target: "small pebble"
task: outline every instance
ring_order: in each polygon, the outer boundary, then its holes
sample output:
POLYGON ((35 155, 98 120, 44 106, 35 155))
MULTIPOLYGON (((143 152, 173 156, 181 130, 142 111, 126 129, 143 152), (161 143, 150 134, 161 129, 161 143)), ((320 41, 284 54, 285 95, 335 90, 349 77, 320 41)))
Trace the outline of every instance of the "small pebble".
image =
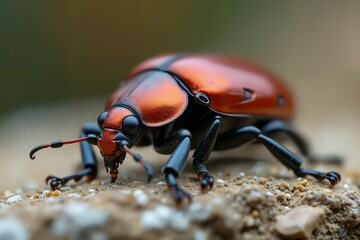
POLYGON ((64 186, 62 187, 58 190, 65 191, 72 189, 68 186, 64 186))
POLYGON ((258 181, 261 185, 265 185, 267 182, 268 181, 264 178, 259 178, 258 181))
POLYGON ((140 223, 143 229, 162 229, 166 228, 169 224, 169 222, 173 214, 173 210, 169 207, 164 205, 158 205, 155 209, 151 210, 144 211, 141 217, 140 223))
POLYGON ((82 234, 85 232, 91 233, 92 229, 98 228, 104 225, 108 219, 108 213, 102 209, 94 207, 84 203, 80 202, 71 201, 66 204, 62 210, 58 215, 53 222, 51 226, 51 230, 55 235, 62 236, 66 236, 66 234, 70 234, 73 236, 78 236, 77 239, 83 239, 82 234))
POLYGON ((224 184, 227 182, 221 179, 216 179, 216 183, 219 184, 224 184))
POLYGON ((188 219, 200 222, 207 220, 210 216, 212 212, 213 209, 211 205, 207 205, 203 206, 199 204, 193 203, 188 208, 186 212, 186 215, 190 218, 188 219))
POLYGON ((80 194, 76 193, 70 193, 66 195, 67 197, 72 198, 80 198, 81 197, 80 194))
POLYGON ((319 207, 304 206, 300 206, 293 209, 282 215, 276 216, 275 230, 281 235, 286 238, 293 239, 309 239, 314 229, 316 229, 325 215, 325 211, 319 207))
POLYGON ((333 191, 329 189, 326 189, 326 188, 322 190, 322 193, 325 195, 333 195, 333 191))
POLYGON ((88 192, 91 193, 95 193, 97 191, 94 189, 88 189, 88 192))
POLYGON ((260 216, 260 212, 257 210, 253 210, 251 213, 252 217, 254 218, 258 218, 260 216))
POLYGON ((301 181, 296 184, 301 185, 305 187, 308 183, 308 181, 309 180, 305 179, 301 181))
POLYGON ((288 200, 291 200, 292 196, 289 194, 285 194, 285 198, 288 200))
POLYGON ((268 191, 264 194, 267 196, 273 196, 272 192, 268 191))
POLYGON ((57 190, 56 190, 52 192, 52 196, 55 197, 57 197, 61 195, 63 193, 61 191, 57 190))
POLYGON ((42 193, 42 197, 48 197, 52 196, 52 192, 48 190, 44 190, 42 193))
POLYGON ((162 181, 159 181, 157 184, 157 185, 162 186, 166 185, 166 182, 162 181))
POLYGON ((23 197, 20 195, 16 195, 12 196, 8 198, 7 197, 7 202, 12 203, 17 202, 23 200, 23 197))
POLYGON ((208 239, 207 234, 205 231, 201 230, 197 230, 194 232, 194 236, 193 239, 196 240, 206 240, 208 239))
POLYGON ((136 201, 138 205, 144 206, 148 204, 149 200, 148 196, 141 190, 139 189, 134 191, 134 196, 136 201))
POLYGON ((244 223, 246 227, 250 227, 249 228, 254 226, 255 224, 256 223, 254 218, 252 217, 247 217, 244 219, 244 223))
POLYGON ((244 172, 240 172, 238 175, 241 177, 245 177, 245 173, 244 172))

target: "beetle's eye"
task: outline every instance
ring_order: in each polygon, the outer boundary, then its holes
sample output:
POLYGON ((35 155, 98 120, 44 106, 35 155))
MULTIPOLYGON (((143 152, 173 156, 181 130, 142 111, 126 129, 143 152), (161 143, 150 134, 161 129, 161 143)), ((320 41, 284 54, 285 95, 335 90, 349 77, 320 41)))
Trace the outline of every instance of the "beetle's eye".
POLYGON ((134 116, 130 115, 125 118, 122 123, 122 130, 123 130, 125 134, 131 135, 135 135, 138 131, 140 127, 140 123, 138 119, 134 116))
POLYGON ((98 125, 100 129, 103 129, 103 125, 108 112, 104 112, 100 114, 98 118, 98 125))

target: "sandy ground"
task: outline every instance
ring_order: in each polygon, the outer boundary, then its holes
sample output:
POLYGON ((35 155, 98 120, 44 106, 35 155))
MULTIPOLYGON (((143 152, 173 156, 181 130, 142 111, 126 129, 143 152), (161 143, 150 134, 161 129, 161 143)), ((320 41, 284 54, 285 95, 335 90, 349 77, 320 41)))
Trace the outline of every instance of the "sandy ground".
POLYGON ((77 145, 39 152, 35 161, 28 160, 28 151, 36 145, 58 139, 66 140, 77 137, 81 125, 91 119, 95 119, 102 109, 103 98, 53 105, 29 107, 9 114, 1 123, 0 184, 0 239, 157 239, 278 239, 284 237, 306 239, 360 239, 360 174, 358 160, 359 154, 357 134, 352 126, 356 126, 356 116, 344 118, 339 115, 324 115, 325 108, 315 111, 316 105, 302 110, 303 114, 297 123, 306 136, 311 136, 310 141, 317 153, 344 155, 347 161, 343 167, 322 164, 309 167, 324 171, 336 170, 342 173, 342 183, 331 189, 326 181, 320 183, 311 179, 298 179, 281 165, 265 150, 257 145, 213 154, 208 164, 209 169, 216 180, 215 188, 207 194, 201 194, 190 162, 179 179, 181 185, 193 195, 193 202, 180 207, 175 206, 159 169, 168 157, 154 153, 153 148, 140 148, 134 149, 152 164, 155 170, 155 179, 149 184, 145 183, 144 170, 128 157, 120 168, 119 178, 115 184, 109 183, 109 176, 99 161, 99 177, 91 183, 87 183, 83 180, 77 183, 71 182, 59 192, 51 192, 44 182, 45 177, 50 174, 61 176, 69 175, 78 169, 80 161, 80 152, 77 145), (312 110, 318 114, 316 118, 311 114, 312 110), (302 210, 301 205, 312 208, 302 210))

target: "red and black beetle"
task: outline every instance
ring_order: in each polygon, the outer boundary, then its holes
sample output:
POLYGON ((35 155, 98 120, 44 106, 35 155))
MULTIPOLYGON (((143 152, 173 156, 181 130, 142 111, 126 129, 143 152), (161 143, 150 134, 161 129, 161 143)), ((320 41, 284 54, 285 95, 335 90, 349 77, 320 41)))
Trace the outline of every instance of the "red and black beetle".
POLYGON ((55 189, 73 179, 77 181, 86 175, 91 179, 95 178, 97 173, 97 162, 91 145, 97 145, 103 157, 106 169, 110 171, 112 182, 116 180, 119 166, 123 161, 127 153, 146 168, 149 182, 153 174, 151 166, 129 148, 135 145, 153 145, 157 152, 171 155, 163 169, 166 180, 174 197, 177 202, 187 199, 191 200, 191 196, 179 187, 176 180, 185 165, 190 149, 194 148, 193 167, 199 179, 202 191, 213 187, 214 179, 208 172, 205 164, 212 151, 230 149, 254 141, 261 143, 283 164, 301 178, 310 175, 319 180, 328 179, 333 186, 340 181, 340 175, 336 172, 325 173, 303 168, 299 157, 270 137, 279 133, 285 133, 297 146, 302 154, 308 158, 312 157, 304 140, 290 125, 294 110, 293 98, 289 91, 274 74, 258 66, 243 60, 219 55, 193 54, 179 54, 175 55, 162 55, 143 62, 131 71, 127 80, 121 82, 120 86, 107 101, 104 112, 99 115, 98 124, 88 124, 83 127, 79 139, 67 141, 57 141, 35 147, 30 153, 30 157, 34 160, 34 153, 43 148, 55 148, 80 141, 84 169, 75 175, 62 178, 50 176, 45 180, 51 180, 50 186, 55 189))

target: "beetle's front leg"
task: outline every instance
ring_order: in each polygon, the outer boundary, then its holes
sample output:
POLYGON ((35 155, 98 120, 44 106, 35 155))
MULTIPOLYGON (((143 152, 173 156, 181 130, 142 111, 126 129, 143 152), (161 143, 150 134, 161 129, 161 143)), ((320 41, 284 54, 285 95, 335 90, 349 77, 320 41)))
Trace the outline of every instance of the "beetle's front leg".
POLYGON ((170 190, 177 204, 181 204, 185 200, 191 201, 192 199, 191 195, 187 192, 178 186, 176 179, 182 171, 185 166, 186 162, 191 146, 191 133, 187 130, 181 129, 156 144, 158 148, 165 149, 165 148, 174 146, 174 144, 178 144, 177 145, 163 169, 163 171, 165 174, 165 178, 168 184, 170 190))
MULTIPOLYGON (((75 181, 79 181, 83 176, 87 176, 89 181, 93 180, 97 174, 97 163, 95 155, 91 145, 87 142, 81 142, 80 144, 84 169, 73 175, 61 178, 51 175, 46 178, 46 183, 50 182, 50 187, 54 190, 58 189, 60 186, 64 186, 67 182, 73 179, 75 181)), ((81 131, 80 137, 85 137, 89 135, 89 134, 93 134, 97 136, 101 134, 100 130, 96 124, 85 124, 81 131)))
POLYGON ((221 117, 216 115, 213 121, 203 136, 201 140, 194 153, 193 167, 196 174, 200 182, 201 191, 206 193, 207 189, 212 189, 214 185, 214 178, 209 174, 207 169, 205 165, 205 161, 207 161, 212 151, 215 144, 219 129, 221 122, 221 117))

